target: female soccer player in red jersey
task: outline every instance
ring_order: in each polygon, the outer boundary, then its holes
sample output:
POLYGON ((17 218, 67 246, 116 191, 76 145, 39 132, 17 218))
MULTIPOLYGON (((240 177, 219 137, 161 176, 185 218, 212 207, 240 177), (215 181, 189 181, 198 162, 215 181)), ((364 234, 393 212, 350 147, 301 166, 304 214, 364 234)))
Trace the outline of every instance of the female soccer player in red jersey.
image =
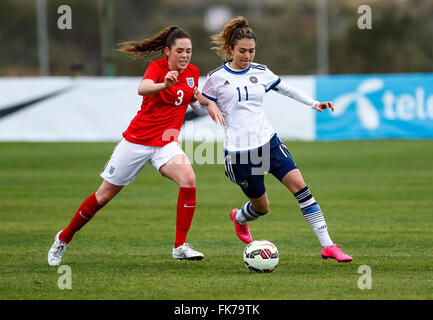
POLYGON ((101 175, 104 180, 97 191, 91 195, 83 202, 67 227, 56 234, 54 242, 48 253, 48 262, 52 267, 60 264, 64 251, 76 232, 82 228, 87 222, 125 186, 132 182, 146 163, 152 164, 161 174, 177 183, 180 187, 177 204, 176 237, 172 255, 174 259, 200 260, 205 256, 201 253, 192 249, 191 245, 185 242, 196 206, 196 178, 190 162, 177 141, 188 105, 194 105, 196 97, 208 104, 209 114, 215 122, 224 122, 216 104, 203 98, 197 90, 199 74, 198 68, 190 63, 192 52, 191 38, 185 31, 175 26, 171 26, 164 29, 154 36, 141 42, 124 42, 120 50, 126 52, 147 57, 152 51, 159 51, 167 56, 150 63, 138 88, 138 94, 143 96, 141 108, 123 134, 123 138, 115 148, 101 175))

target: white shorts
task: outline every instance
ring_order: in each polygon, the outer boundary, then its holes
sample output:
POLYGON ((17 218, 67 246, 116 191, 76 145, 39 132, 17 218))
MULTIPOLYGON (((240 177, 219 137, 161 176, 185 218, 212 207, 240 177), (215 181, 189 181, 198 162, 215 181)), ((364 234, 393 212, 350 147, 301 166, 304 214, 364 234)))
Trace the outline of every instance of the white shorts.
POLYGON ((124 186, 133 182, 145 164, 149 162, 155 169, 159 171, 160 167, 169 161, 173 156, 180 154, 185 154, 178 143, 174 141, 162 147, 148 146, 132 143, 122 139, 115 148, 101 175, 102 178, 112 184, 120 186, 124 186))

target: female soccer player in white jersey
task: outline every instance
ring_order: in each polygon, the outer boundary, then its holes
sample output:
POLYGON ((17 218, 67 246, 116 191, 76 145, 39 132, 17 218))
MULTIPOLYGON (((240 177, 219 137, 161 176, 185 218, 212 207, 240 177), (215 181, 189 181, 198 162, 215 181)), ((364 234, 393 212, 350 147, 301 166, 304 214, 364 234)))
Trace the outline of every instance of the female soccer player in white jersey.
POLYGON ((209 73, 201 93, 208 99, 216 102, 226 122, 224 147, 225 151, 225 173, 232 181, 238 184, 249 199, 240 209, 233 209, 230 215, 235 227, 236 234, 246 244, 253 240, 247 224, 269 212, 269 203, 264 186, 264 174, 269 172, 282 182, 293 194, 298 201, 305 220, 310 224, 317 236, 322 247, 321 254, 324 259, 333 258, 341 262, 349 262, 353 258, 341 251, 340 246, 333 243, 329 235, 323 214, 320 207, 312 195, 286 146, 281 141, 265 116, 262 104, 265 93, 272 90, 292 98, 320 112, 327 108, 334 110, 332 103, 315 101, 306 94, 284 82, 264 65, 253 62, 256 46, 256 38, 245 17, 237 17, 231 21, 218 33, 212 36, 213 42, 218 46, 214 48, 226 61, 223 65, 209 73))
MULTIPOLYGON (((180 186, 177 205, 176 236, 172 256, 176 259, 200 260, 204 257, 202 253, 196 251, 185 241, 193 216, 196 204, 196 178, 190 162, 177 141, 188 105, 194 101, 198 84, 199 72, 198 68, 190 63, 192 51, 191 37, 185 31, 175 26, 166 28, 154 36, 141 42, 125 42, 120 51, 146 56, 155 51, 165 53, 166 57, 154 61, 150 63, 138 88, 138 94, 143 96, 141 108, 124 133, 123 138, 114 150, 101 175, 104 180, 97 191, 91 195, 83 202, 67 227, 56 234, 54 242, 48 254, 48 264, 54 266, 59 265, 66 247, 74 235, 79 230, 106 204, 127 185, 133 181, 145 164, 149 163, 164 176, 176 182, 180 186)), ((218 107, 212 102, 209 106, 209 113, 217 123, 221 117, 218 107)))

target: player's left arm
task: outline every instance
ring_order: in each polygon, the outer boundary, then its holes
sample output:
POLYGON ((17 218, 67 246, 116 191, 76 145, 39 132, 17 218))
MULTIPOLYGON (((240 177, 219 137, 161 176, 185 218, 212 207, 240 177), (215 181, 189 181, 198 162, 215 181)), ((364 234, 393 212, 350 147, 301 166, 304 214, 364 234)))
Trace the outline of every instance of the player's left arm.
POLYGON ((299 102, 312 107, 312 109, 322 112, 326 109, 331 109, 331 111, 334 111, 334 106, 331 101, 324 102, 320 102, 312 98, 307 94, 301 90, 294 87, 283 81, 281 81, 271 90, 273 90, 281 94, 289 97, 299 102))
POLYGON ((324 112, 322 111, 329 108, 332 112, 336 109, 331 101, 326 101, 328 102, 320 102, 312 107, 314 109, 320 112, 324 112))

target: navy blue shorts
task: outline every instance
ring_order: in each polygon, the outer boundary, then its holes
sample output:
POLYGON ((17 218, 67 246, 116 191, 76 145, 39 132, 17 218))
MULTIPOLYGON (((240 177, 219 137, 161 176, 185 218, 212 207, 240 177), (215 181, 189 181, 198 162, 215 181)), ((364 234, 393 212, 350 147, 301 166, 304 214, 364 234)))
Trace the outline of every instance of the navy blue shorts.
POLYGON ((267 172, 275 176, 278 180, 282 180, 286 174, 297 167, 290 153, 286 147, 276 134, 275 134, 268 143, 256 149, 239 152, 231 152, 225 151, 225 174, 229 179, 240 186, 248 198, 257 198, 261 196, 265 193, 264 176, 267 172))

